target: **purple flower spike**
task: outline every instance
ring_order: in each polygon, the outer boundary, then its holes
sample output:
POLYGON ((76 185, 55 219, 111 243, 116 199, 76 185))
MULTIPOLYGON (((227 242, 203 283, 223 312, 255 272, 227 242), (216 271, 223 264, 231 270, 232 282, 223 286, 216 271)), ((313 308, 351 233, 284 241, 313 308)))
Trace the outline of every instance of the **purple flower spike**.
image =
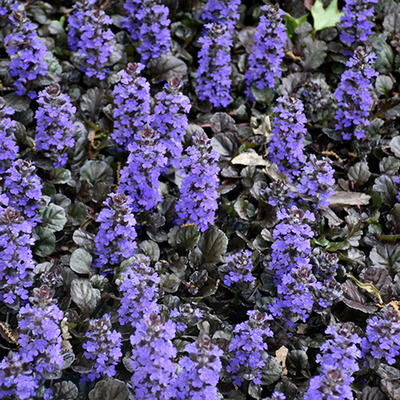
POLYGON ((345 43, 349 45, 356 46, 367 42, 372 32, 372 24, 371 20, 374 15, 374 4, 378 4, 379 0, 345 0, 345 5, 343 9, 344 14, 340 20, 343 30, 340 35, 340 39, 345 43))
POLYGON ((189 98, 182 94, 182 82, 177 78, 173 78, 167 83, 162 91, 158 93, 155 98, 156 102, 154 109, 154 120, 152 124, 153 129, 157 131, 160 135, 160 142, 165 147, 168 160, 168 164, 178 168, 182 152, 182 140, 185 134, 188 123, 187 113, 189 112, 191 107, 189 98))
POLYGON ((100 213, 97 219, 101 224, 95 240, 96 246, 96 254, 98 257, 94 266, 101 268, 103 273, 119 265, 124 260, 134 255, 137 246, 135 241, 136 235, 135 225, 136 221, 129 207, 130 199, 123 194, 113 194, 112 192, 104 203, 104 207, 100 213))
POLYGON ((217 385, 219 381, 219 373, 223 367, 220 359, 224 352, 216 346, 212 344, 210 337, 205 333, 201 331, 196 342, 186 345, 185 350, 189 356, 184 356, 179 362, 179 373, 176 384, 175 400, 200 400, 205 399, 214 400, 218 399, 217 385))
POLYGON ((162 197, 158 190, 160 184, 159 179, 161 172, 166 165, 168 159, 164 156, 165 152, 165 148, 159 140, 160 135, 149 126, 147 124, 136 136, 133 142, 128 145, 129 155, 126 166, 121 170, 121 174, 119 192, 128 194, 132 198, 131 209, 133 213, 143 209, 150 210, 155 207, 162 197))
POLYGON ((217 165, 218 155, 212 148, 209 140, 206 134, 203 132, 196 135, 193 139, 194 145, 189 147, 186 151, 187 155, 186 159, 181 162, 187 175, 184 178, 180 189, 181 195, 176 206, 176 211, 177 215, 176 224, 192 223, 196 224, 201 231, 205 231, 214 221, 218 195, 217 189, 219 169, 217 165))
POLYGON ((130 365, 133 372, 131 379, 131 383, 134 391, 134 396, 136 400, 148 400, 152 399, 165 400, 174 398, 178 398, 174 392, 173 382, 175 381, 176 369, 172 360, 176 355, 176 350, 172 344, 172 340, 175 335, 175 325, 171 320, 167 321, 156 313, 153 313, 146 316, 135 324, 135 333, 129 338, 132 346, 132 353, 130 365))
POLYGON ((11 107, 7 107, 4 99, 0 96, 0 176, 4 174, 7 169, 11 166, 11 162, 15 160, 19 151, 19 149, 15 141, 15 136, 16 122, 12 120, 9 116, 15 113, 14 112, 11 107))
POLYGON ((391 365, 396 362, 395 358, 400 355, 400 318, 398 312, 390 306, 385 306, 378 316, 374 316, 368 320, 366 331, 366 335, 361 344, 363 354, 371 354, 374 358, 379 360, 385 358, 387 363, 391 365))
POLYGON ((86 75, 90 77, 93 76, 100 80, 104 80, 110 70, 104 66, 108 63, 114 49, 110 43, 114 36, 113 32, 106 27, 112 24, 112 19, 101 10, 97 4, 96 0, 80 0, 75 3, 73 7, 73 12, 69 19, 68 43, 71 49, 80 53, 85 59, 85 64, 82 68, 86 75))
POLYGON ((265 341, 267 337, 272 337, 273 333, 269 327, 269 321, 273 319, 272 316, 256 310, 254 311, 248 311, 249 319, 248 321, 238 324, 232 332, 235 334, 229 347, 229 352, 231 355, 231 359, 227 367, 227 371, 233 374, 233 383, 240 387, 245 380, 252 381, 256 384, 261 384, 261 372, 266 362, 267 356, 266 351, 268 347, 265 341))
POLYGON ((86 334, 88 341, 81 346, 85 349, 84 355, 88 360, 93 360, 93 367, 90 373, 83 376, 86 381, 93 381, 98 378, 103 377, 113 377, 116 373, 115 366, 122 356, 121 347, 121 334, 115 330, 111 331, 112 326, 109 315, 105 314, 102 318, 95 320, 91 320, 89 323, 89 328, 86 334))
POLYGON ((305 162, 304 151, 304 145, 306 130, 305 125, 307 121, 303 111, 304 109, 302 102, 294 96, 284 96, 277 99, 278 105, 274 110, 275 114, 273 132, 269 146, 269 157, 271 161, 276 163, 280 171, 286 173, 291 180, 300 175, 300 167, 305 162))
POLYGON ((150 108, 150 86, 146 79, 140 74, 144 67, 142 64, 129 63, 126 69, 119 72, 121 79, 120 83, 115 86, 113 93, 115 97, 114 101, 115 105, 114 114, 114 130, 111 137, 122 147, 126 148, 134 139, 138 132, 143 129, 145 125, 149 122, 150 108))
POLYGON ((231 103, 232 99, 230 93, 231 81, 230 77, 232 70, 230 63, 231 59, 230 52, 232 45, 232 41, 230 33, 227 27, 223 25, 219 25, 215 23, 204 25, 207 30, 205 35, 198 40, 203 45, 199 53, 199 66, 196 72, 196 77, 198 85, 196 91, 200 100, 208 100, 216 107, 225 107, 231 103))
POLYGON ((338 108, 335 116, 336 122, 335 129, 341 132, 344 140, 349 140, 354 137, 357 139, 361 139, 365 137, 365 128, 370 125, 369 116, 374 103, 371 93, 373 92, 372 79, 379 74, 372 68, 373 62, 376 57, 374 53, 368 52, 365 47, 358 47, 354 54, 346 64, 347 70, 342 74, 340 83, 335 92, 335 96, 338 102, 337 106, 338 108))
POLYGON ((73 119, 76 109, 72 104, 68 95, 62 93, 59 85, 55 83, 46 88, 45 90, 40 92, 38 101, 39 107, 35 115, 37 123, 35 139, 36 139, 36 149, 40 151, 43 150, 46 156, 53 160, 55 169, 62 167, 67 163, 68 157, 64 150, 67 148, 73 148, 75 142, 74 137, 74 133, 76 128, 73 119))
POLYGON ((31 83, 40 76, 45 76, 48 66, 44 59, 47 49, 44 43, 38 38, 35 25, 31 23, 27 17, 25 12, 17 11, 13 11, 10 17, 10 34, 4 40, 4 44, 7 52, 11 59, 9 69, 12 76, 18 78, 14 83, 17 95, 22 95, 28 92, 30 98, 36 98, 36 92, 30 90, 31 83))
POLYGON ((257 89, 263 89, 267 87, 274 90, 276 78, 280 78, 282 74, 281 65, 284 55, 284 48, 287 41, 287 35, 285 29, 285 25, 283 21, 284 12, 279 9, 278 5, 274 6, 267 5, 261 8, 265 12, 261 17, 257 30, 254 36, 254 44, 248 60, 250 69, 246 72, 245 76, 248 87, 248 94, 251 98, 250 85, 254 82, 257 89))

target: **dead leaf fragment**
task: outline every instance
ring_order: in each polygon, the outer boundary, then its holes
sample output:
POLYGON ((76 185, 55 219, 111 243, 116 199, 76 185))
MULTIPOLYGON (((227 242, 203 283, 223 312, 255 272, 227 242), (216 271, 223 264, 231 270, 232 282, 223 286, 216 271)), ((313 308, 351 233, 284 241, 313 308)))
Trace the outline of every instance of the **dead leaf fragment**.
POLYGON ((281 373, 281 376, 287 375, 288 372, 286 368, 286 359, 288 354, 288 350, 285 346, 281 346, 276 352, 276 358, 282 365, 283 369, 281 373))
POLYGON ((349 192, 341 191, 339 192, 335 192, 330 199, 330 206, 341 206, 362 205, 368 205, 371 198, 372 197, 364 193, 354 192, 349 192))

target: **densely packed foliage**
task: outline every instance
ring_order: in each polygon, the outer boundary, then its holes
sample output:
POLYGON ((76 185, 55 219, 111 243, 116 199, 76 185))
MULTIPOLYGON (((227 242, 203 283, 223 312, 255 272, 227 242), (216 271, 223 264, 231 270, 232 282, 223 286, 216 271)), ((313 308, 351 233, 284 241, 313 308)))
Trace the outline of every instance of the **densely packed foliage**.
POLYGON ((400 399, 400 102, 399 98, 400 4, 398 0, 313 0, 303 1, 177 0, 71 0, 63 2, 0 0, 0 263, 0 397, 6 400, 27 399, 152 400, 156 399, 309 400, 383 400, 400 399))

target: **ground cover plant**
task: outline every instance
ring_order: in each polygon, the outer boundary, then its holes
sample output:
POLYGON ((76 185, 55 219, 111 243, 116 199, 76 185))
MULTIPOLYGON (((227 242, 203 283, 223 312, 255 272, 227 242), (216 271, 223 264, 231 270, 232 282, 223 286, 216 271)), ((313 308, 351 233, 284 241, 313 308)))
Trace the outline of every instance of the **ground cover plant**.
POLYGON ((375 400, 400 399, 400 94, 400 1, 390 0, 186 0, 25 1, 0 0, 0 397, 4 399, 114 400, 145 399, 375 400))

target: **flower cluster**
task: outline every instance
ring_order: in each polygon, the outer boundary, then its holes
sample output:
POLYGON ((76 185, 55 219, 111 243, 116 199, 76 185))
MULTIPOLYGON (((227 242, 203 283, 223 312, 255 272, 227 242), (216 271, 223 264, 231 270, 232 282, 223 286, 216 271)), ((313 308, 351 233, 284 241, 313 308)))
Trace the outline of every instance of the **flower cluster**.
POLYGON ((13 11, 10 17, 10 34, 4 40, 5 47, 8 54, 11 58, 9 68, 11 75, 17 79, 14 83, 17 95, 24 95, 27 91, 30 98, 35 98, 36 94, 31 88, 32 82, 40 76, 45 76, 48 65, 44 60, 47 49, 44 43, 38 38, 35 25, 31 23, 27 17, 25 12, 21 11, 13 11))
POLYGON ((203 314, 198 308, 194 308, 190 303, 186 303, 182 305, 177 309, 173 309, 170 313, 170 317, 176 324, 176 329, 181 332, 185 331, 188 326, 194 326, 202 320, 203 314))
POLYGON ((154 131, 150 126, 146 125, 136 136, 133 142, 128 145, 128 149, 130 152, 126 165, 121 171, 119 192, 128 194, 132 198, 131 208, 132 212, 136 212, 143 208, 149 210, 156 206, 161 199, 161 195, 158 190, 160 184, 159 179, 161 172, 166 165, 168 159, 164 156, 165 152, 165 148, 159 141, 159 134, 154 131))
POLYGON ((206 24, 206 34, 198 40, 202 45, 199 55, 199 66, 196 72, 196 77, 198 85, 196 91, 200 100, 208 100, 216 107, 225 107, 233 100, 230 94, 231 80, 230 76, 232 71, 230 64, 231 58, 230 53, 230 49, 232 45, 232 40, 228 28, 224 25, 220 25, 216 23, 206 24))
POLYGON ((176 220, 177 224, 190 223, 194 223, 201 231, 205 231, 214 221, 218 195, 217 190, 219 169, 217 165, 218 155, 212 148, 209 140, 206 134, 202 131, 193 138, 193 145, 186 149, 187 158, 181 161, 187 175, 184 178, 180 190, 181 195, 176 206, 177 219, 176 220))
POLYGON ((177 78, 173 78, 165 85, 164 89, 155 96, 154 118, 152 126, 160 136, 160 142, 165 148, 169 163, 178 168, 180 158, 182 154, 182 140, 185 134, 188 123, 187 114, 190 110, 190 101, 187 96, 182 94, 182 82, 177 78))
POLYGON ((105 272, 120 264, 124 260, 134 255, 136 247, 136 231, 135 229, 136 221, 129 207, 130 199, 123 194, 115 194, 111 193, 104 203, 104 207, 97 218, 97 222, 101 223, 95 240, 97 260, 95 266, 102 269, 105 272))
POLYGON ((205 332, 201 331, 196 342, 186 345, 185 350, 188 354, 179 361, 179 374, 176 382, 175 395, 177 400, 200 400, 207 399, 214 400, 218 399, 217 390, 217 386, 219 379, 218 374, 222 368, 220 358, 224 353, 215 345, 213 345, 209 336, 205 332))
POLYGON ((0 176, 3 175, 10 165, 12 161, 16 159, 19 149, 15 141, 14 133, 16 126, 16 122, 12 120, 9 116, 13 114, 14 112, 11 107, 7 107, 4 99, 0 96, 0 176))
POLYGON ((115 330, 111 331, 112 326, 109 315, 105 314, 102 318, 95 320, 90 320, 89 324, 89 328, 85 335, 88 340, 82 346, 84 350, 85 350, 83 356, 89 360, 93 360, 93 366, 90 372, 84 376, 85 380, 92 381, 102 376, 111 377, 116 375, 115 366, 122 356, 121 347, 121 334, 115 330))
POLYGON ((303 112, 304 107, 300 100, 293 96, 284 96, 277 99, 279 105, 273 109, 276 116, 274 119, 273 135, 269 144, 269 157, 271 161, 276 163, 280 171, 286 173, 290 179, 300 175, 300 166, 305 162, 304 153, 304 145, 306 130, 305 126, 306 118, 303 112))
POLYGON ((368 41, 369 37, 372 33, 372 26, 371 19, 374 15, 374 4, 378 3, 379 0, 345 0, 345 5, 343 9, 344 14, 340 20, 343 30, 340 35, 340 39, 345 43, 351 46, 355 44, 356 46, 368 41))
POLYGON ((347 68, 341 77, 341 81, 335 92, 335 96, 338 102, 337 106, 338 108, 335 116, 336 122, 335 129, 341 132, 344 140, 349 140, 353 137, 360 139, 365 138, 365 128, 370 125, 369 117, 374 101, 371 95, 373 88, 371 81, 372 78, 378 75, 374 70, 372 66, 376 56, 363 47, 358 47, 346 64, 347 68))
POLYGON ((73 12, 69 19, 68 43, 71 49, 79 52, 79 54, 85 58, 85 64, 82 68, 86 75, 90 77, 94 76, 100 80, 104 80, 109 71, 106 66, 113 51, 113 46, 109 43, 114 37, 113 32, 106 27, 112 24, 112 19, 101 10, 97 4, 96 0, 79 0, 73 6, 73 12))
POLYGON ((171 320, 167 321, 162 317, 156 313, 151 313, 146 316, 135 324, 135 332, 130 338, 132 349, 131 359, 129 364, 132 371, 131 383, 137 400, 156 399, 165 400, 173 398, 178 398, 174 392, 172 383, 175 379, 176 369, 172 360, 176 355, 176 350, 172 343, 176 331, 175 325, 171 320))
POLYGON ((275 6, 267 5, 261 8, 264 13, 261 17, 256 33, 254 35, 254 44, 248 60, 249 68, 245 75, 246 80, 248 87, 248 95, 251 96, 250 90, 250 86, 254 81, 256 86, 259 90, 268 87, 274 90, 276 78, 280 78, 282 74, 281 67, 281 63, 284 56, 284 49, 287 39, 283 17, 285 13, 279 9, 278 5, 275 6))
POLYGON ((395 359, 400 353, 400 315, 392 306, 385 306, 379 315, 371 317, 368 321, 365 333, 366 334, 361 343, 361 347, 364 355, 371 354, 374 358, 379 360, 384 358, 389 365, 395 364, 395 359))
POLYGON ((0 0, 0 16, 5 16, 13 11, 17 11, 18 9, 18 2, 15 0, 0 0))
POLYGON ((75 142, 74 138, 75 124, 71 121, 77 109, 72 105, 68 95, 62 93, 59 85, 56 83, 49 86, 44 90, 39 93, 38 101, 39 106, 35 116, 37 122, 36 133, 35 137, 37 150, 44 150, 46 156, 53 160, 55 168, 63 167, 69 158, 65 152, 65 148, 73 148, 75 142))
POLYGON ((158 287, 160 279, 155 271, 148 265, 143 262, 139 263, 134 262, 132 266, 128 268, 120 279, 121 283, 119 289, 121 296, 121 304, 118 310, 119 317, 119 321, 122 325, 129 324, 134 325, 140 321, 146 313, 155 313, 159 312, 159 308, 157 304, 158 296, 158 287))
POLYGON ((142 23, 143 17, 146 12, 146 4, 141 0, 125 0, 123 3, 126 13, 126 17, 121 18, 120 22, 122 27, 128 30, 133 40, 140 40, 140 27, 142 23))
POLYGON ((282 208, 277 214, 279 224, 274 228, 273 235, 274 241, 272 247, 271 261, 269 266, 275 273, 275 283, 277 287, 278 295, 276 302, 270 305, 270 310, 274 316, 278 317, 285 315, 289 322, 294 322, 300 319, 305 321, 313 307, 314 303, 312 291, 317 290, 320 286, 312 272, 312 267, 309 259, 307 255, 311 253, 311 246, 310 239, 314 234, 308 223, 315 220, 315 215, 308 210, 304 211, 294 206, 289 209, 282 208))
POLYGON ((272 395, 273 396, 263 399, 264 400, 286 400, 286 396, 283 393, 275 391, 272 395))
POLYGON ((309 161, 303 166, 299 184, 298 185, 298 189, 300 193, 309 196, 312 204, 316 205, 316 207, 321 206, 325 207, 329 206, 329 200, 333 193, 334 193, 333 186, 335 182, 334 176, 334 172, 329 159, 319 160, 314 155, 310 155, 309 161))
POLYGON ((1 210, 0 219, 0 299, 12 307, 17 303, 19 298, 24 300, 28 299, 28 293, 27 288, 33 285, 29 274, 34 267, 31 249, 30 248, 34 242, 32 236, 32 225, 29 221, 25 221, 18 211, 10 207, 6 209, 1 210))
POLYGON ((122 26, 128 30, 133 40, 139 40, 140 44, 137 50, 141 56, 141 61, 145 62, 149 60, 158 58, 164 53, 170 51, 171 41, 169 28, 170 22, 168 18, 169 10, 167 6, 161 4, 157 4, 157 0, 146 0, 142 1, 132 0, 127 0, 124 4, 127 16, 121 19, 122 26))
POLYGON ((202 14, 202 20, 213 23, 217 23, 221 25, 226 25, 230 31, 232 31, 240 17, 238 12, 238 8, 241 3, 241 0, 208 0, 202 14))
POLYGON ((269 321, 273 319, 270 315, 264 313, 257 310, 252 311, 248 311, 249 320, 237 325, 233 331, 234 336, 229 347, 229 351, 232 357, 226 369, 233 374, 233 384, 240 386, 244 380, 252 381, 256 384, 261 384, 261 372, 266 362, 268 356, 266 351, 267 349, 266 338, 274 336, 269 326, 269 321))
POLYGON ((351 374, 358 371, 359 367, 357 361, 361 356, 361 352, 358 347, 362 339, 355 332, 355 324, 348 322, 339 327, 331 326, 326 329, 325 333, 332 335, 332 338, 327 340, 321 347, 321 354, 317 354, 317 360, 321 365, 321 374, 310 379, 310 385, 304 400, 323 400, 328 399, 337 400, 346 399, 353 400, 353 395, 350 385, 354 379, 351 374))
POLYGON ((146 62, 150 59, 157 59, 164 53, 168 52, 170 50, 171 40, 169 28, 170 22, 168 18, 169 10, 166 5, 159 4, 155 4, 153 0, 145 0, 145 13, 141 21, 139 29, 140 44, 137 49, 141 57, 142 62, 146 62))
POLYGON ((15 396, 19 399, 30 399, 34 397, 37 388, 43 384, 45 379, 59 379, 64 360, 61 346, 62 340, 59 325, 63 317, 63 313, 56 304, 56 300, 53 299, 54 291, 45 286, 33 289, 33 295, 30 299, 32 306, 28 304, 20 309, 18 317, 18 323, 19 337, 18 342, 20 346, 18 352, 11 352, 0 364, 0 394, 4 396, 15 396))
POLYGON ((226 269, 228 273, 225 276, 224 281, 225 285, 230 286, 234 284, 239 284, 245 282, 251 282, 255 280, 251 273, 253 268, 251 257, 252 253, 248 250, 245 251, 226 256, 226 263, 227 261, 226 269))
POLYGON ((38 203, 42 196, 41 190, 42 186, 40 179, 36 173, 36 168, 30 160, 24 160, 20 159, 15 161, 6 173, 5 186, 5 192, 9 199, 8 205, 20 211, 21 215, 30 220, 33 227, 38 220, 38 217, 35 218, 38 203))
POLYGON ((120 145, 124 148, 133 141, 136 134, 140 130, 149 122, 148 120, 150 113, 150 86, 146 79, 140 75, 144 67, 142 64, 129 63, 126 69, 119 72, 121 79, 120 83, 115 86, 113 91, 115 108, 114 111, 114 130, 111 137, 120 145))

